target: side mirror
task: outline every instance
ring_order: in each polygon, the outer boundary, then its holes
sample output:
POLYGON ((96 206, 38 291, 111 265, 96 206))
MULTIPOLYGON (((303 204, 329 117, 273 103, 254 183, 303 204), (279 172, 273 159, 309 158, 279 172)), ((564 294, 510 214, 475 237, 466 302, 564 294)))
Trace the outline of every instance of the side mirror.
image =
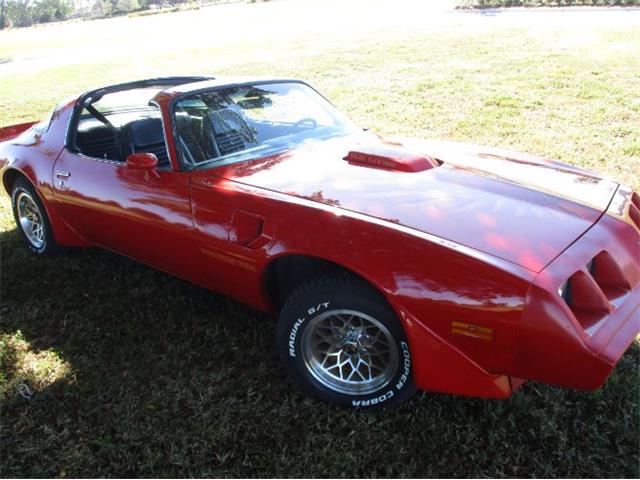
POLYGON ((151 153, 133 153, 128 156, 126 160, 127 166, 131 168, 146 170, 154 170, 158 164, 158 160, 155 154, 151 153))

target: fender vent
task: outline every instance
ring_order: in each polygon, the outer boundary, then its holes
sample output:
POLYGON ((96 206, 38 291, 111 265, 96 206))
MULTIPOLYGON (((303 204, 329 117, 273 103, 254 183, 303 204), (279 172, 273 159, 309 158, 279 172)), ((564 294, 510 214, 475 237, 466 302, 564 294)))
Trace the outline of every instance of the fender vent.
POLYGON ((576 318, 585 330, 589 329, 610 312, 611 307, 608 300, 601 289, 587 271, 582 270, 575 273, 569 278, 565 292, 564 298, 569 307, 576 318))
POLYGON ((609 253, 605 251, 601 251, 592 261, 590 272, 598 286, 600 287, 608 300, 612 301, 626 294, 631 290, 631 286, 624 274, 622 270, 609 253))
POLYGON ((567 304, 577 320, 588 333, 601 319, 610 313, 631 290, 631 286, 621 269, 608 252, 602 251, 597 255, 582 269, 573 274, 560 289, 559 293, 567 304))

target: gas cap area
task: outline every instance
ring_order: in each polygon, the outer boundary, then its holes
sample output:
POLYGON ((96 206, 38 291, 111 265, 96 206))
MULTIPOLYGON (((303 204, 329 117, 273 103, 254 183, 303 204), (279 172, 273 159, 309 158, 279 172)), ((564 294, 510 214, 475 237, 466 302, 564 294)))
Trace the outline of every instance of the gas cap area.
POLYGON ((266 219, 258 215, 252 213, 241 211, 235 211, 232 217, 229 234, 229 238, 231 242, 253 249, 262 247, 271 241, 273 234, 272 230, 273 224, 266 219))

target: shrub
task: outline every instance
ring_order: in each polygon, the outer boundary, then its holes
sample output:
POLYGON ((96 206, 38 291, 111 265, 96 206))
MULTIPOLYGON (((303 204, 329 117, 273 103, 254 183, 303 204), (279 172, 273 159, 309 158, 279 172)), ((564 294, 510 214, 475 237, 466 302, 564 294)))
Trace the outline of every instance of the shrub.
POLYGON ((489 8, 512 7, 537 7, 560 6, 640 6, 640 0, 458 0, 457 4, 457 8, 489 8))

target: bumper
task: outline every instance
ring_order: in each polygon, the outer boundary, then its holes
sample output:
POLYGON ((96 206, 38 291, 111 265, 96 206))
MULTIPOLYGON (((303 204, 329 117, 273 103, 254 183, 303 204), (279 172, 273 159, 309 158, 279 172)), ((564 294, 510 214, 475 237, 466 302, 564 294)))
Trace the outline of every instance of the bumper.
POLYGON ((596 352, 583 373, 576 378, 574 387, 590 390, 594 390, 600 387, 608 377, 618 361, 630 346, 640 331, 640 307, 637 300, 640 296, 640 283, 631 294, 637 299, 626 302, 608 321, 608 327, 615 332, 609 335, 602 335, 601 339, 595 338, 591 345, 591 350, 598 350, 597 344, 602 343, 602 347, 596 352))
POLYGON ((633 207, 631 190, 621 187, 614 197, 608 210, 597 223, 541 272, 532 284, 521 324, 519 353, 509 374, 533 380, 567 387, 591 390, 599 388, 605 381, 616 364, 640 332, 640 227, 628 214, 633 207), (571 288, 569 297, 561 297, 557 289, 569 279, 571 288))
POLYGON ((526 297, 513 342, 518 342, 512 358, 500 371, 488 370, 475 360, 472 353, 464 352, 398 305, 394 305, 407 333, 412 354, 413 380, 420 389, 489 398, 506 398, 526 380, 573 388, 592 390, 601 387, 616 364, 640 332, 640 223, 631 218, 632 192, 620 187, 605 215, 532 280, 526 297), (569 279, 575 279, 572 298, 560 296, 559 289, 569 279))

